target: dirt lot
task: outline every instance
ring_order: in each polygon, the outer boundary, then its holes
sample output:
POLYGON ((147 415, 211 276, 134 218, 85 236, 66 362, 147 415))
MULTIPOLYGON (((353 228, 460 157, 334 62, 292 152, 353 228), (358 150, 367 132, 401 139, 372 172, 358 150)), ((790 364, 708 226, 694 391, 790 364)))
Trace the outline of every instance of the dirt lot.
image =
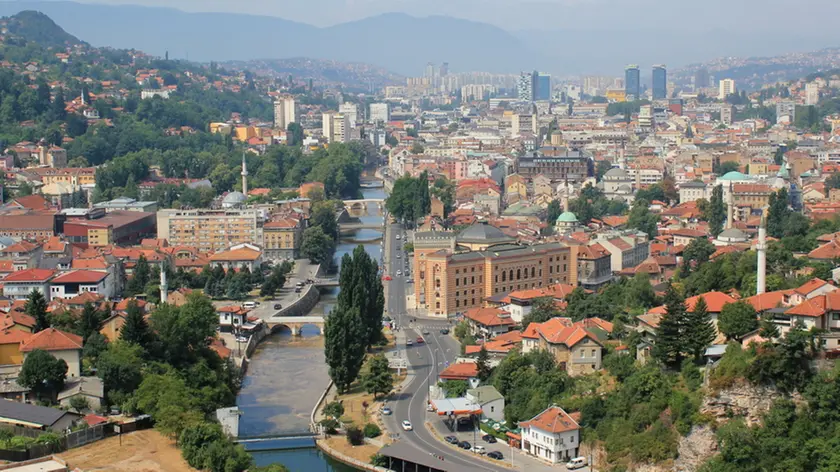
POLYGON ((371 456, 377 453, 380 448, 379 446, 371 445, 367 444, 359 446, 351 446, 345 436, 333 436, 323 441, 332 449, 345 455, 369 464, 371 456))
POLYGON ((126 434, 122 436, 122 447, 118 437, 113 437, 59 454, 72 468, 79 468, 85 471, 163 472, 192 472, 196 471, 185 462, 173 441, 168 440, 157 431, 151 429, 126 434))

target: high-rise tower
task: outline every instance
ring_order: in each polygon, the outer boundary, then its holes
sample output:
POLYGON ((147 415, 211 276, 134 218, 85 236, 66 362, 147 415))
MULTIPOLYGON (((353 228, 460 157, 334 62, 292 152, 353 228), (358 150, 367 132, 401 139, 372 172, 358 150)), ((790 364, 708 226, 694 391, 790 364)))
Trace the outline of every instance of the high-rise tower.
POLYGON ((766 289, 766 218, 762 212, 762 215, 758 235, 758 243, 756 247, 757 253, 757 267, 756 290, 756 294, 759 295, 765 293, 766 289))
POLYGON ((652 72, 652 97, 654 100, 667 98, 667 71, 665 65, 654 65, 652 72))

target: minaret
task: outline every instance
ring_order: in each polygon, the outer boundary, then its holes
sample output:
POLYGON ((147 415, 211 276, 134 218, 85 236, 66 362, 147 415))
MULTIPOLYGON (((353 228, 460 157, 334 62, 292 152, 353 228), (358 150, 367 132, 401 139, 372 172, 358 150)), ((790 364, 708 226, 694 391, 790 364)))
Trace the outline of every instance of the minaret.
POLYGON ((758 235, 758 243, 756 247, 757 253, 757 278, 756 293, 757 295, 765 293, 766 287, 766 219, 763 212, 762 214, 758 235))
POLYGON ((247 182, 247 178, 248 174, 246 162, 245 154, 243 151, 242 160, 242 168, 241 172, 242 180, 242 193, 247 197, 248 193, 247 182))
POLYGON ((733 213, 734 209, 733 194, 733 187, 730 181, 729 191, 727 199, 727 220, 726 229, 731 229, 733 224, 733 213))
POLYGON ((163 304, 167 303, 168 289, 167 276, 166 271, 166 267, 165 263, 161 264, 160 275, 160 303, 163 304))

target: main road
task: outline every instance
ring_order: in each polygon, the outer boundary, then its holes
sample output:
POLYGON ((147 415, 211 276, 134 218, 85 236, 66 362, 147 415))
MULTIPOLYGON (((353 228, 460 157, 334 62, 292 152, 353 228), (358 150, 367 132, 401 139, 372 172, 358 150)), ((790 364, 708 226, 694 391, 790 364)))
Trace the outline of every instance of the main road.
POLYGON ((441 468, 448 470, 458 470, 458 466, 471 467, 492 471, 510 471, 487 460, 474 457, 472 453, 450 447, 438 441, 426 427, 427 412, 426 408, 430 383, 434 385, 439 371, 454 362, 460 351, 458 343, 450 336, 439 334, 442 328, 451 328, 449 320, 413 320, 406 312, 406 288, 412 286, 406 282, 414 276, 410 271, 406 276, 406 268, 413 269, 403 248, 405 232, 401 224, 391 224, 385 234, 386 271, 392 278, 388 287, 387 311, 398 327, 398 349, 403 351, 399 353, 406 357, 410 365, 409 374, 412 378, 409 384, 390 401, 388 406, 394 411, 392 415, 383 417, 390 432, 399 434, 399 439, 426 453, 442 458, 441 468), (399 423, 407 419, 411 422, 414 431, 403 431, 399 423), (414 342, 412 347, 405 346, 405 339, 415 341, 422 336, 426 341, 420 345, 414 342))

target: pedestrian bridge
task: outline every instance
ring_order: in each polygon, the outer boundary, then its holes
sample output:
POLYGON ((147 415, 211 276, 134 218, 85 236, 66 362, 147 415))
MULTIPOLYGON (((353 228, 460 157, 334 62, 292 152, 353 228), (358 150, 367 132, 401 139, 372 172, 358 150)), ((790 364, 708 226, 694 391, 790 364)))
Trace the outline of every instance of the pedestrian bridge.
POLYGON ((300 330, 306 325, 313 325, 319 328, 320 335, 324 335, 325 319, 321 316, 275 316, 267 319, 266 321, 269 331, 273 333, 285 327, 290 330, 293 336, 300 335, 300 330))
POLYGON ((353 200, 344 200, 343 202, 345 207, 348 211, 355 210, 357 211, 366 209, 368 204, 373 203, 379 205, 380 209, 384 204, 384 199, 357 199, 353 200))

